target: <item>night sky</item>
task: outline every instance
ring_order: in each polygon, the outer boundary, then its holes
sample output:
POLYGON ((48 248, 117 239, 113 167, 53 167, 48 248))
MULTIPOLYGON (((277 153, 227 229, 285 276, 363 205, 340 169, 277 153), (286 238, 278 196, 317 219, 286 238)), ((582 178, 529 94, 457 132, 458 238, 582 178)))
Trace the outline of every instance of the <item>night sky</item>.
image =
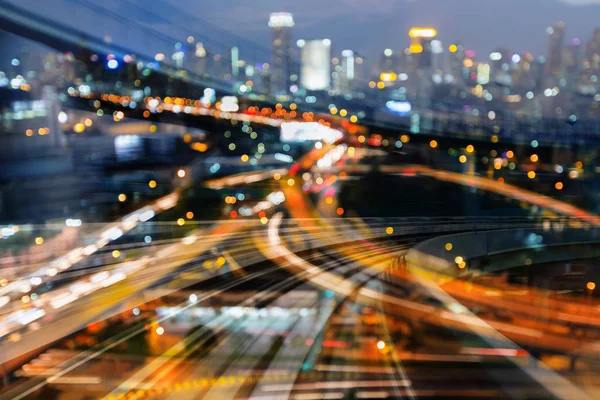
POLYGON ((563 20, 566 24, 566 42, 579 36, 585 44, 591 36, 593 29, 600 26, 600 0, 278 0, 106 0, 99 2, 92 0, 8 0, 13 3, 87 31, 99 36, 110 34, 116 43, 120 41, 131 45, 131 49, 151 53, 173 47, 174 38, 182 41, 191 34, 207 43, 211 41, 225 46, 238 45, 242 51, 254 47, 255 56, 269 60, 270 31, 267 25, 269 13, 276 11, 293 12, 296 21, 294 39, 329 38, 333 41, 334 54, 348 48, 363 54, 369 61, 377 61, 385 47, 400 50, 408 46, 408 31, 411 26, 434 26, 445 47, 454 42, 462 42, 465 47, 477 51, 480 59, 487 59, 490 52, 499 47, 505 47, 514 52, 529 51, 536 55, 545 55, 547 44, 545 31, 548 25, 563 20), (133 22, 170 36, 162 39, 163 47, 156 45, 162 40, 150 37, 144 33, 140 41, 130 32, 133 22), (99 17, 93 7, 104 7, 119 18, 99 17), (120 19, 120 30, 111 22, 120 19))

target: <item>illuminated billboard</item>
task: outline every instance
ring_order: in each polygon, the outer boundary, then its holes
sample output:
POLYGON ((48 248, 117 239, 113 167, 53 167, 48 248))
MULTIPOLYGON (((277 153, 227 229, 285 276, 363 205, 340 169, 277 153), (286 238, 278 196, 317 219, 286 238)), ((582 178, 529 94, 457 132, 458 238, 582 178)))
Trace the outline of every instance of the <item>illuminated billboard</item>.
POLYGON ((342 138, 343 134, 339 131, 315 122, 285 122, 281 124, 280 139, 282 142, 295 143, 310 141, 322 141, 328 143, 333 143, 342 138))
POLYGON ((315 40, 305 41, 301 49, 301 70, 300 83, 302 88, 309 90, 329 90, 331 83, 331 68, 330 64, 331 52, 331 42, 328 38, 321 40, 315 40))
POLYGON ((432 38, 436 36, 437 35, 437 31, 435 29, 431 28, 426 28, 414 27, 416 28, 412 28, 409 32, 409 36, 412 38, 432 38))
POLYGON ((283 12, 277 12, 275 13, 271 13, 270 16, 268 25, 272 28, 290 28, 294 26, 294 22, 293 15, 289 13, 283 12))

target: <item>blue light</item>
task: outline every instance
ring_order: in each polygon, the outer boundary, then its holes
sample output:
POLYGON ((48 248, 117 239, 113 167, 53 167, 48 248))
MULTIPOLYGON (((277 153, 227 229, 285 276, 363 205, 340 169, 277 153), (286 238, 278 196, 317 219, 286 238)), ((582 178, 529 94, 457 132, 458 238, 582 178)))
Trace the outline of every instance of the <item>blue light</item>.
POLYGON ((11 64, 11 65, 15 66, 15 67, 20 65, 20 61, 19 60, 15 58, 16 59, 12 59, 11 64))
POLYGON ((115 59, 110 59, 112 60, 108 60, 107 65, 108 68, 113 70, 117 68, 118 68, 119 64, 117 60, 115 59))
POLYGON ((397 113, 401 115, 409 115, 412 109, 411 104, 408 102, 394 101, 389 101, 387 102, 386 103, 386 107, 391 111, 397 113))

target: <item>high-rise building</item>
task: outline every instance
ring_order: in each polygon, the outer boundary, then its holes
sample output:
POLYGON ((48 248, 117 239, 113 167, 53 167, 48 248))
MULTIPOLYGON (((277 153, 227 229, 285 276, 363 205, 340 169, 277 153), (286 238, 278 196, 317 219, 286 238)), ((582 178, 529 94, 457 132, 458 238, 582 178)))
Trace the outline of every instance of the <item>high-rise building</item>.
POLYGON ((451 44, 448 48, 450 55, 450 59, 449 63, 450 73, 453 77, 455 82, 461 81, 463 77, 463 72, 465 56, 465 50, 462 44, 457 43, 455 44, 451 44))
POLYGON ((498 80, 499 83, 507 82, 507 77, 509 73, 511 61, 511 54, 509 50, 504 48, 500 48, 493 51, 490 55, 490 77, 491 81, 495 82, 498 80))
MULTIPOLYGON (((432 28, 424 28, 416 27, 410 29, 409 34, 411 39, 410 52, 413 56, 414 64, 413 68, 415 71, 420 70, 431 69, 433 66, 433 54, 434 46, 431 45, 437 34, 436 30, 432 28)), ((441 47, 441 43, 440 42, 439 46, 434 47, 441 47)))
POLYGON ((401 69, 401 62, 400 53, 389 48, 384 50, 384 51, 380 59, 379 66, 379 74, 388 73, 393 73, 397 74, 401 69))
POLYGON ((524 52, 521 54, 514 54, 512 57, 512 86, 517 88, 528 89, 532 89, 535 85, 534 79, 531 73, 531 65, 534 60, 534 58, 532 54, 528 52, 524 52))
POLYGON ((268 25, 272 31, 271 82, 271 90, 272 94, 288 92, 290 85, 290 75, 292 74, 293 64, 292 39, 292 28, 294 24, 293 14, 282 12, 271 13, 268 25))
POLYGON ((563 50, 563 57, 565 73, 564 75, 569 86, 569 87, 573 87, 577 80, 581 69, 581 40, 578 38, 574 38, 567 47, 563 50))
POLYGON ((565 25, 562 21, 548 27, 546 31, 548 35, 548 53, 546 67, 546 72, 549 77, 559 77, 561 73, 562 63, 562 54, 565 25))
POLYGON ((321 90, 329 90, 331 87, 331 40, 327 39, 320 40, 308 40, 310 41, 299 40, 298 45, 301 50, 300 79, 300 85, 303 89, 316 91, 321 90))
POLYGON ((359 87, 363 77, 362 68, 364 59, 360 55, 352 50, 343 50, 339 59, 334 59, 338 62, 332 75, 334 78, 334 88, 336 92, 344 94, 350 93, 359 87))
POLYGON ((594 32, 592 39, 587 43, 586 48, 586 53, 585 55, 587 68, 592 68, 593 72, 594 71, 600 70, 600 28, 597 28, 594 32))
POLYGON ((203 43, 199 42, 195 44, 193 57, 189 57, 196 61, 194 67, 194 71, 199 74, 206 74, 207 70, 207 65, 209 57, 207 51, 204 47, 203 43))

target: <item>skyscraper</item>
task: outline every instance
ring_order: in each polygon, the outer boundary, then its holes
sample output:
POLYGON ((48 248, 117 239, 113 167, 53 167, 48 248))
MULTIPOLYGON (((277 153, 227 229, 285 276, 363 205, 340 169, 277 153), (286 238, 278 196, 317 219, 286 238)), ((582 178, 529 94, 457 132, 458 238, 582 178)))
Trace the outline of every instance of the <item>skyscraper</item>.
POLYGON ((548 54, 546 66, 546 73, 548 77, 559 77, 561 73, 562 63, 562 49, 564 36, 565 26, 564 22, 561 21, 548 27, 546 31, 548 35, 548 54))
POLYGON ((509 74, 510 65, 511 61, 511 54, 509 50, 504 48, 499 48, 490 54, 490 79, 494 82, 498 81, 500 83, 507 83, 507 78, 509 74))
POLYGON ((463 72, 465 56, 465 50, 462 44, 458 43, 452 44, 447 48, 450 54, 450 72, 456 82, 462 81, 463 77, 463 72))
POLYGON ((398 52, 388 48, 389 49, 385 49, 380 59, 379 66, 379 74, 385 73, 389 73, 388 72, 397 74, 401 70, 400 55, 398 52))
POLYGON ((347 94, 360 87, 360 83, 363 78, 362 68, 364 59, 356 52, 348 49, 342 51, 341 58, 334 58, 332 61, 335 66, 333 74, 333 88, 338 93, 347 94))
POLYGON ((302 40, 298 41, 298 45, 301 49, 300 82, 300 86, 307 90, 329 90, 331 87, 331 65, 330 61, 331 55, 331 41, 328 39, 312 40, 306 41, 302 40))
POLYGON ((564 49, 563 56, 564 65, 565 71, 565 75, 567 82, 568 86, 572 88, 577 81, 581 66, 581 40, 578 38, 574 38, 568 46, 564 49))
POLYGON ((408 32, 411 39, 410 52, 413 56, 415 64, 413 67, 415 71, 422 69, 428 69, 432 68, 433 54, 432 42, 437 35, 437 31, 432 28, 413 28, 408 32))
POLYGON ((600 28, 596 28, 594 32, 592 39, 587 43, 586 50, 586 65, 594 71, 600 70, 600 28))
POLYGON ((290 76, 292 72, 292 35, 291 29, 294 25, 293 14, 282 12, 271 13, 268 25, 272 29, 271 86, 271 93, 275 94, 284 92, 288 92, 290 85, 290 76))

